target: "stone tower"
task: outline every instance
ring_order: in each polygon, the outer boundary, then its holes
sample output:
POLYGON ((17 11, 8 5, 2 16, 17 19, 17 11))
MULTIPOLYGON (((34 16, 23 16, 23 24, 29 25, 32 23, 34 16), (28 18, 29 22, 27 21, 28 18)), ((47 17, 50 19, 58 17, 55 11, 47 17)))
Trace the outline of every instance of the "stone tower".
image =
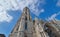
POLYGON ((48 37, 48 35, 46 35, 46 34, 43 29, 43 28, 40 23, 38 19, 33 20, 35 21, 32 20, 29 12, 30 12, 29 9, 30 8, 25 7, 23 10, 23 12, 20 18, 15 26, 12 31, 10 35, 8 36, 11 37, 48 37))
POLYGON ((20 19, 18 21, 16 25, 9 36, 10 37, 33 37, 33 28, 32 30, 33 26, 33 23, 30 16, 29 10, 26 6, 23 10, 23 12, 20 19))

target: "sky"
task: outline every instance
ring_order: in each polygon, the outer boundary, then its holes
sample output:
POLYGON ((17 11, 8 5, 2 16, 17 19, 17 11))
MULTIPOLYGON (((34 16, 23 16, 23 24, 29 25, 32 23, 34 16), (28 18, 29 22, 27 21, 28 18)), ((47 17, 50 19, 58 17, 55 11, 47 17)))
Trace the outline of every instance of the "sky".
POLYGON ((35 17, 36 17, 40 19, 49 21, 55 19, 60 20, 60 0, 0 0, 0 32, 1 34, 5 34, 7 36, 5 37, 9 37, 8 36, 14 27, 21 15, 24 7, 28 7, 30 10, 30 14, 33 20, 35 17))

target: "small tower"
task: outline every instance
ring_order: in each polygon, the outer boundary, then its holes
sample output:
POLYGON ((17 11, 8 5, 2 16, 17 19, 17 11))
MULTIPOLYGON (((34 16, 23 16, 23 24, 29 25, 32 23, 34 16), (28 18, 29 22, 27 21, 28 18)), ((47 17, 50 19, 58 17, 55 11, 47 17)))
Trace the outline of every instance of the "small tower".
POLYGON ((30 15, 29 11, 30 13, 29 8, 25 7, 23 10, 23 12, 20 18, 15 26, 12 31, 10 35, 8 36, 11 37, 33 37, 33 28, 32 30, 33 26, 33 23, 31 19, 30 15))

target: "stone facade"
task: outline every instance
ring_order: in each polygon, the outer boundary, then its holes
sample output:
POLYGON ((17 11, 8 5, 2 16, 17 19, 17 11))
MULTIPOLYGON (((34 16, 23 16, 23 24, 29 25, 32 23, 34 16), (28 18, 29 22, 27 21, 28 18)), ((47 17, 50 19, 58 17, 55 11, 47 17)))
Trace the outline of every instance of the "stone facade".
POLYGON ((59 37, 60 34, 58 33, 59 35, 56 34, 55 32, 58 32, 59 30, 58 28, 56 28, 56 26, 54 25, 52 26, 52 24, 55 24, 50 22, 45 22, 41 20, 38 20, 38 18, 35 18, 35 20, 32 20, 29 12, 30 12, 29 8, 26 7, 23 9, 23 12, 20 19, 18 21, 14 28, 13 28, 12 32, 10 33, 9 37, 55 37, 56 36, 57 37, 58 36, 59 37), (52 31, 52 32, 49 32, 52 31), (53 35, 54 32, 54 35, 53 35), (50 27, 52 27, 50 28, 50 27), (55 29, 53 30, 53 29, 55 29), (54 31, 55 30, 55 31, 54 31), (50 34, 51 33, 51 34, 50 34))

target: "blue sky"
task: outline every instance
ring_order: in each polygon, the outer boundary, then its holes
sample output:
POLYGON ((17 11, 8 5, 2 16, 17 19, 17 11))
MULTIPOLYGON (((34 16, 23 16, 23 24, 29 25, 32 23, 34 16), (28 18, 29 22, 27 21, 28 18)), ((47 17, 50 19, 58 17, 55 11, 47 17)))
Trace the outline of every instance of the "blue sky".
POLYGON ((7 35, 5 36, 8 37, 8 36, 13 28, 20 17, 22 13, 24 7, 27 6, 30 10, 30 15, 32 16, 32 20, 33 19, 36 17, 40 18, 38 19, 47 20, 51 20, 56 19, 60 20, 60 0, 35 0, 37 1, 33 0, 28 0, 30 1, 26 0, 7 0, 9 1, 5 0, 6 1, 2 0, 0 2, 0 33, 7 35))

